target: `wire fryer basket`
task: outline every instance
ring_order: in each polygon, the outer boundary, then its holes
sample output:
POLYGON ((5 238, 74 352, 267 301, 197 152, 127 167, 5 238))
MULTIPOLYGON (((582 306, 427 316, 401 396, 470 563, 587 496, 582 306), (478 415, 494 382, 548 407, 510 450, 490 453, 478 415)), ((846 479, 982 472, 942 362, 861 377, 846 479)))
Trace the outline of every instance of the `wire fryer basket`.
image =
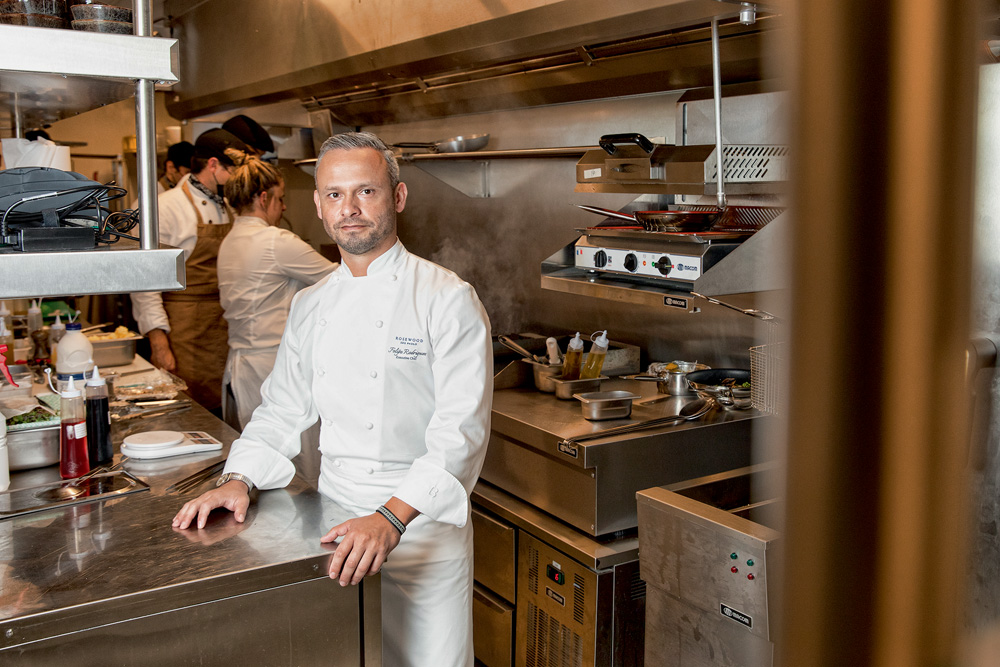
POLYGON ((751 383, 751 404, 753 408, 772 415, 779 414, 781 406, 785 399, 784 388, 787 384, 781 380, 784 376, 785 350, 784 343, 770 343, 756 346, 750 348, 751 383))

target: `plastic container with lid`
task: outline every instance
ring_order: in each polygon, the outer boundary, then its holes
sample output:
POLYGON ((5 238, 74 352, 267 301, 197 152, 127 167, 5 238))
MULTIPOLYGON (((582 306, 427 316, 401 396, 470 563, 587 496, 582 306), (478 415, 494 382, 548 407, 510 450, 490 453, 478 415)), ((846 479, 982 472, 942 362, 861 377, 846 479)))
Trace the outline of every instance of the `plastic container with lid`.
POLYGON ((87 380, 85 399, 88 446, 88 457, 90 466, 95 467, 111 461, 113 457, 109 403, 109 394, 106 380, 100 376, 99 369, 95 364, 92 374, 87 380))
POLYGON ((581 379, 585 379, 596 378, 600 376, 609 346, 609 342, 606 329, 600 335, 594 342, 587 356, 580 374, 581 379))
POLYGON ((562 369, 562 379, 567 380, 572 380, 579 379, 584 345, 578 331, 569 342, 562 369))
POLYGON ((43 325, 43 320, 41 310, 38 304, 37 300, 33 300, 27 311, 27 330, 29 338, 32 332, 42 329, 43 325))

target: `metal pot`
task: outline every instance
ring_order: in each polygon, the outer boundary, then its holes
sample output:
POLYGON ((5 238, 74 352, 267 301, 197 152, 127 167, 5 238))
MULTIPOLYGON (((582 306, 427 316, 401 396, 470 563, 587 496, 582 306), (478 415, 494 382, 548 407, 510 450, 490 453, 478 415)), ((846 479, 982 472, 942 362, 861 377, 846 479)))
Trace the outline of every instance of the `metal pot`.
POLYGON ((694 393, 687 383, 687 375, 692 372, 711 369, 708 365, 695 362, 675 361, 670 363, 676 365, 676 369, 670 369, 658 374, 643 374, 626 376, 627 379, 633 379, 643 381, 657 381, 657 393, 675 396, 690 395, 694 393))
POLYGON ((490 138, 490 134, 476 134, 474 135, 459 136, 436 142, 403 142, 391 144, 392 146, 402 148, 425 148, 435 153, 458 153, 476 151, 481 149, 486 146, 490 138))

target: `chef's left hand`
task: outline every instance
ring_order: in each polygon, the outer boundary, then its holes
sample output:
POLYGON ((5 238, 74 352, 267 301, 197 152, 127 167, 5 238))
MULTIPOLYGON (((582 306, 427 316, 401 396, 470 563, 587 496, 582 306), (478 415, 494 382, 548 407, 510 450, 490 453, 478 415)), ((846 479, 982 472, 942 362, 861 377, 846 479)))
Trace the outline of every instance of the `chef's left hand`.
POLYGON ((343 537, 334 553, 329 565, 329 575, 331 579, 339 579, 341 586, 355 585, 361 582, 365 576, 378 573, 390 551, 396 547, 400 540, 400 533, 380 514, 374 513, 370 515, 348 520, 332 528, 320 541, 327 544, 343 537))

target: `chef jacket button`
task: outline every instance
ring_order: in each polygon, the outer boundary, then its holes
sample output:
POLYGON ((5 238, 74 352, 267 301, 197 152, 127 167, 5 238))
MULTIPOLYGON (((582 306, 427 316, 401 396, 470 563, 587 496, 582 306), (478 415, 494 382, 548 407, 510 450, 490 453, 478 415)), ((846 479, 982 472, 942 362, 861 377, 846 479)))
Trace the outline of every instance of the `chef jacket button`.
POLYGON ((326 326, 327 322, 325 319, 320 319, 319 322, 320 326, 326 326))
POLYGON ((437 495, 438 491, 437 487, 432 487, 429 491, 429 495, 433 497, 437 495))
POLYGON ((373 378, 377 378, 378 374, 376 371, 371 371, 370 376, 373 378))
POLYGON ((374 425, 374 424, 370 422, 366 422, 368 423, 365 423, 365 428, 369 430, 373 429, 374 425))
POLYGON ((390 281, 396 281, 398 279, 397 276, 398 275, 392 275, 390 279, 392 280, 390 281))
POLYGON ((374 469, 372 467, 368 467, 367 469, 366 467, 366 473, 370 475, 374 473, 374 469))
POLYGON ((376 328, 381 328, 383 325, 383 321, 379 320, 378 319, 375 323, 376 328))
POLYGON ((320 376, 324 376, 325 374, 325 370, 323 367, 319 367, 317 370, 317 374, 320 376))
POLYGON ((340 460, 335 460, 334 463, 335 466, 339 468, 342 467, 342 464, 340 460))

